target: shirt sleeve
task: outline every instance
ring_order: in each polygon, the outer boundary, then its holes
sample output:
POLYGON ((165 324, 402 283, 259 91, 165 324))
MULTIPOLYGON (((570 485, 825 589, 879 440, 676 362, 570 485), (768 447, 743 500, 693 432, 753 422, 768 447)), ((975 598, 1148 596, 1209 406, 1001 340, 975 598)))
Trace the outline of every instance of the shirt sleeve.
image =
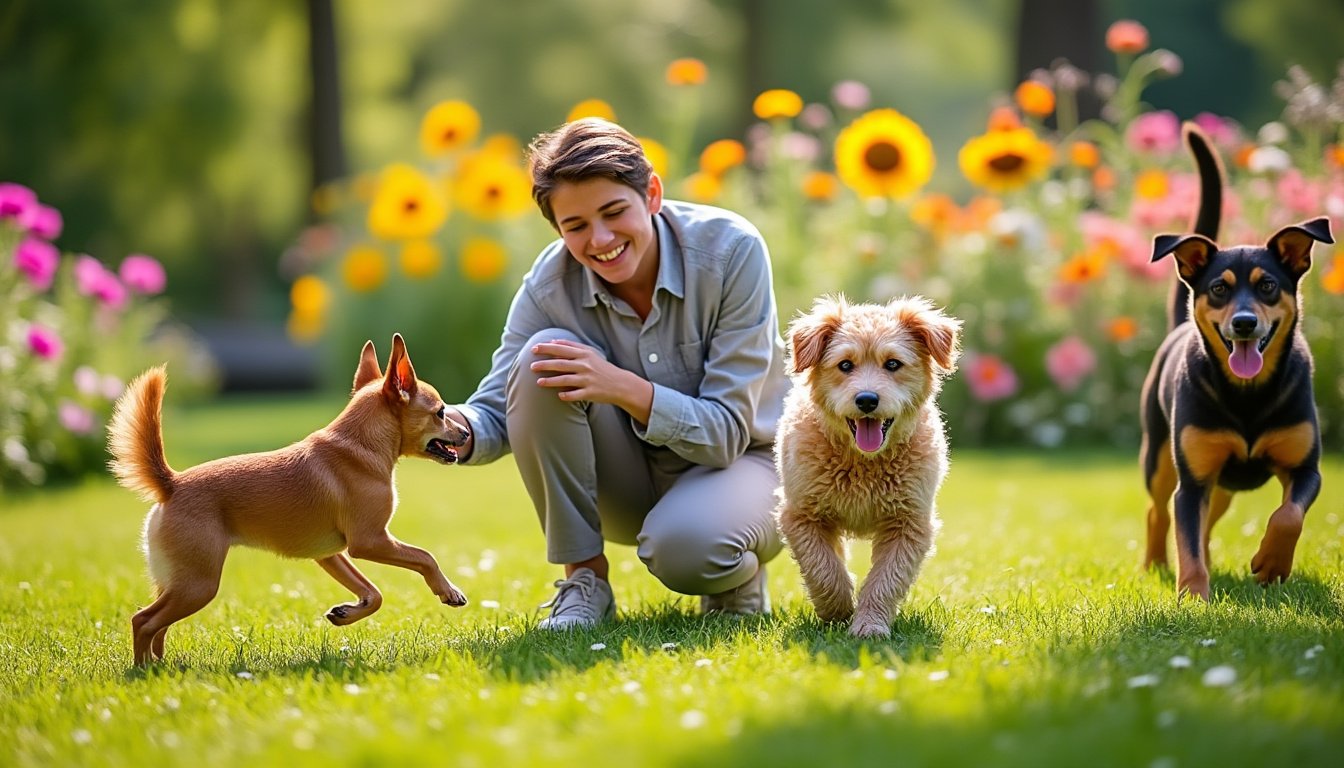
POLYGON ((466 403, 458 407, 467 420, 473 436, 472 454, 462 463, 468 465, 488 464, 507 454, 510 450, 505 419, 506 399, 506 387, 509 373, 523 346, 535 333, 553 325, 533 295, 529 281, 525 279, 511 303, 499 346, 493 354, 491 368, 466 403))
POLYGON ((745 453, 752 443, 751 427, 765 391, 779 337, 768 255, 763 240, 753 233, 742 236, 735 245, 725 269, 721 304, 712 337, 705 340, 706 352, 704 375, 697 397, 655 383, 649 424, 643 428, 635 424, 636 434, 649 444, 667 447, 689 461, 705 466, 726 467, 745 453))

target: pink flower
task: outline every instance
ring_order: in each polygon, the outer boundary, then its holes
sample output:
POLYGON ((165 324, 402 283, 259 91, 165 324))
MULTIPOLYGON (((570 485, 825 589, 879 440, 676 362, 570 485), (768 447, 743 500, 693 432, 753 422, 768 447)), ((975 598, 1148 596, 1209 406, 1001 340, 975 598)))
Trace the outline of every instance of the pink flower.
POLYGON ((27 222, 28 232, 49 241, 54 240, 59 236, 63 228, 63 218, 59 211, 49 206, 38 204, 33 207, 27 222))
POLYGON ((62 400, 58 408, 58 415, 60 423, 69 431, 78 435, 86 435, 94 432, 95 422, 95 416, 92 411, 68 400, 62 400))
POLYGON ((27 335, 27 339, 30 350, 40 358, 51 360, 59 358, 64 350, 63 343, 55 331, 39 324, 34 323, 30 327, 27 335))
POLYGON ((129 294, 116 276, 109 271, 96 259, 87 255, 81 255, 76 261, 74 272, 77 289, 81 295, 92 296, 111 309, 120 310, 126 303, 129 294))
MULTIPOLYGON (((1151 239, 1143 235, 1136 228, 1125 222, 1111 218, 1099 212, 1089 211, 1081 214, 1079 218, 1081 230, 1088 248, 1100 248, 1117 257, 1132 274, 1146 279, 1165 280, 1171 275, 1170 265, 1164 262, 1156 264, 1151 264, 1152 246, 1151 239)), ((1135 203, 1137 217, 1142 215, 1144 200, 1135 203)))
POLYGON ((122 393, 125 387, 124 382, 116 376, 111 374, 105 374, 101 379, 99 385, 102 396, 110 401, 116 400, 122 393))
POLYGON ((160 262, 149 256, 142 254, 131 254, 124 259, 119 268, 119 274, 122 281, 132 292, 143 295, 150 295, 162 292, 166 285, 166 273, 160 262))
POLYGON ((1326 191, 1321 183, 1304 178, 1298 169, 1289 169, 1279 178, 1277 184, 1277 193, 1279 201, 1288 212, 1290 218, 1302 218, 1319 213, 1321 203, 1326 191))
POLYGON ((965 369, 971 394, 977 399, 983 402, 990 402, 1010 397, 1018 391, 1018 379, 1012 368, 998 356, 975 354, 969 356, 965 369))
POLYGON ((89 396, 98 392, 100 377, 97 371, 88 365, 83 365, 76 368, 73 372, 73 381, 77 391, 85 396, 89 396))
POLYGON ((18 269, 25 274, 31 284, 39 291, 45 291, 50 287, 59 264, 59 251, 49 243, 33 238, 25 238, 15 250, 14 261, 18 269))
POLYGON ((1046 354, 1045 362, 1047 373, 1062 391, 1069 392, 1076 390, 1083 380, 1095 370, 1097 362, 1096 356, 1092 349, 1077 336, 1068 336, 1049 348, 1046 354))
POLYGON ((871 101, 870 89, 863 83, 852 80, 846 80, 838 83, 832 88, 832 97, 837 105, 845 109, 857 111, 867 108, 871 101))
POLYGON ((1230 149, 1237 146, 1241 137, 1240 129, 1236 122, 1229 118, 1225 118, 1209 112, 1202 112, 1193 117, 1193 122, 1201 128, 1214 144, 1225 149, 1230 149))
POLYGON ((1144 113, 1133 120, 1126 131, 1126 142, 1131 149, 1139 153, 1163 155, 1170 155, 1180 148, 1180 123, 1173 111, 1163 111, 1144 113))
POLYGON ((1149 43, 1149 34, 1145 26, 1136 21, 1130 20, 1115 21, 1108 29, 1105 38, 1107 48, 1113 52, 1117 53, 1133 55, 1141 52, 1147 48, 1149 43))
POLYGON ((36 194, 29 188, 19 184, 5 182, 0 184, 0 218, 13 218, 19 221, 21 229, 26 230, 28 218, 32 215, 31 210, 39 204, 36 194))

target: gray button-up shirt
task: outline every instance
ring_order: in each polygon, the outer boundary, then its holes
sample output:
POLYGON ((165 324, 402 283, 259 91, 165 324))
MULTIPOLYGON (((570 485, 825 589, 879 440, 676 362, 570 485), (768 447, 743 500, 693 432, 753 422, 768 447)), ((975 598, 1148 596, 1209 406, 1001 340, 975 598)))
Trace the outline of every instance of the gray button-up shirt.
POLYGON ((604 353, 609 361, 654 383, 651 415, 646 428, 632 421, 634 432, 649 445, 666 447, 693 464, 726 467, 748 450, 772 446, 784 397, 790 385, 785 369, 785 350, 779 331, 770 262, 763 238, 752 224, 737 214, 713 207, 666 200, 655 218, 660 263, 651 310, 644 322, 598 278, 570 255, 562 240, 555 241, 540 254, 515 296, 490 371, 461 409, 475 436, 469 465, 494 461, 509 451, 505 419, 506 378, 524 344, 539 330, 565 328, 604 353))

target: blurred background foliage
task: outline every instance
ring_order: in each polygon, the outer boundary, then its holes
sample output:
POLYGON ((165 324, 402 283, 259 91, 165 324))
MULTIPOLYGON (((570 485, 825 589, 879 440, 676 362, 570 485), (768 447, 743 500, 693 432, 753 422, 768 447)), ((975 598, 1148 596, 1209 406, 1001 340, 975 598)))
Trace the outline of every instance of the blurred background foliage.
MULTIPOLYGON (((324 334, 331 341, 321 383, 347 387, 360 338, 374 338, 384 356, 391 331, 417 329, 408 339, 419 366, 449 397, 464 397, 485 369, 516 279, 553 234, 531 207, 513 222, 458 219, 442 244, 474 287, 443 293, 440 283, 409 279, 405 252, 399 270, 386 268, 381 254, 352 278, 348 254, 367 234, 364 220, 373 176, 394 163, 420 162, 420 123, 431 105, 457 99, 479 112, 482 138, 502 134, 520 141, 560 124, 583 99, 602 99, 634 134, 670 144, 668 177, 685 193, 700 149, 718 138, 745 139, 758 124, 752 101, 766 89, 787 88, 810 104, 834 104, 832 87, 848 79, 868 86, 872 107, 895 107, 923 128, 938 160, 929 188, 968 206, 976 190, 958 168, 958 152, 1031 73, 1064 57, 1087 72, 1114 72, 1115 58, 1104 46, 1105 30, 1119 18, 1137 19, 1151 32, 1151 47, 1175 50, 1184 62, 1180 76, 1152 83, 1142 94, 1148 110, 1170 109, 1182 120, 1210 111, 1254 130, 1283 111, 1273 86, 1293 63, 1324 84, 1335 78, 1344 4, 1305 0, 833 0, 587 0, 583 2, 442 0, 388 4, 322 0, 146 0, 132 5, 101 0, 9 0, 0 11, 0 180, 25 184, 65 215, 60 248, 115 262, 130 251, 154 254, 167 267, 170 311, 223 350, 231 339, 284 339, 296 280, 311 271, 335 284, 386 280, 382 292, 346 291, 310 299, 333 302, 324 334), (681 99, 664 78, 669 62, 687 57, 704 63, 709 74, 692 99, 681 99), (481 236, 504 254, 479 253, 469 267, 462 255, 481 236), (343 265, 313 263, 308 256, 337 248, 347 254, 343 265)), ((1022 439, 1023 425, 1048 417, 1086 429, 1089 419, 1115 443, 1134 440, 1131 396, 1161 329, 1143 328, 1109 371, 1104 357, 1095 385, 1071 399, 1051 396, 991 409, 959 384, 947 392, 947 407, 965 411, 968 430, 990 441, 1022 439), (1124 391, 1122 409, 1096 408, 1124 391)), ((895 273, 890 287, 928 293, 974 315, 984 296, 949 296, 949 283, 909 283, 925 265, 868 265, 847 276, 839 271, 800 283, 803 221, 767 198, 765 207, 748 212, 774 240, 783 322, 814 293, 853 286, 862 299, 879 267, 895 273)), ((854 245, 852 226, 875 228, 893 251, 921 243, 915 230, 881 232, 880 215, 851 205, 846 212, 806 219, 834 250, 854 245)), ((971 317, 982 349, 1036 359, 1070 322, 1058 309, 1015 349, 983 318, 971 317)), ((1056 269, 1019 247, 994 285, 1032 290, 1022 275, 1056 269)), ((1143 319, 1162 299, 1146 292, 1113 296, 1107 307, 1143 319)), ((723 189, 723 204, 762 202, 741 186, 723 189)), ((1341 360, 1333 334, 1321 334, 1318 360, 1341 360)), ((1050 387, 1044 370, 1022 371, 1027 392, 1050 387)), ((267 364, 279 369, 297 348, 273 345, 267 364)), ((1102 104, 1080 92, 1081 117, 1096 117, 1102 104)), ((978 249, 963 269, 995 268, 978 249)), ((1188 170, 1184 156, 1166 167, 1188 170)), ((1035 128, 1058 128, 1052 116, 1035 128)), ((839 124, 817 132, 831 139, 839 124)))

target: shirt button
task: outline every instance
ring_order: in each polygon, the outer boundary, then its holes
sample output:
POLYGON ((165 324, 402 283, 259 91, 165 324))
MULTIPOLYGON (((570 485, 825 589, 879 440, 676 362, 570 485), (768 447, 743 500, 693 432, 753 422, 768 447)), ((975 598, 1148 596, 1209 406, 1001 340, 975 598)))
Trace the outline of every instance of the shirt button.
POLYGON ((659 359, 658 353, 652 353, 648 355, 648 361, 651 363, 657 363, 659 359))

